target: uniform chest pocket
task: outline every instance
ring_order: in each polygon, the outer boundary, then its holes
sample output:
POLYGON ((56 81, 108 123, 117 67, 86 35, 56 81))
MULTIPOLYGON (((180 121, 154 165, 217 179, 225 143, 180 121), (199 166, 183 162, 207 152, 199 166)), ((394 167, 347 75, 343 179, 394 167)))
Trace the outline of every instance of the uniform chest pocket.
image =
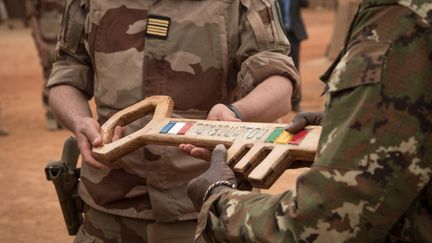
POLYGON ((329 92, 327 105, 331 104, 331 99, 348 93, 357 87, 368 85, 373 85, 380 84, 388 50, 390 46, 390 43, 380 43, 373 41, 367 41, 356 44, 349 48, 345 55, 341 59, 332 72, 330 77, 327 83, 329 92))

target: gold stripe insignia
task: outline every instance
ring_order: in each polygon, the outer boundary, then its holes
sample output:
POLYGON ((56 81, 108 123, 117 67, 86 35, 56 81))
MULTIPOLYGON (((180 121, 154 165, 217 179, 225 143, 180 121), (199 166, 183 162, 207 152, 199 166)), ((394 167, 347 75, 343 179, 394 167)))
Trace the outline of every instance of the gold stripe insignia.
POLYGON ((148 26, 148 30, 152 29, 153 30, 157 30, 166 32, 167 30, 167 28, 156 26, 148 26))
POLYGON ((149 38, 152 38, 165 40, 168 38, 168 34, 170 25, 170 18, 162 16, 160 16, 150 15, 148 18, 146 31, 145 32, 145 36, 149 38))

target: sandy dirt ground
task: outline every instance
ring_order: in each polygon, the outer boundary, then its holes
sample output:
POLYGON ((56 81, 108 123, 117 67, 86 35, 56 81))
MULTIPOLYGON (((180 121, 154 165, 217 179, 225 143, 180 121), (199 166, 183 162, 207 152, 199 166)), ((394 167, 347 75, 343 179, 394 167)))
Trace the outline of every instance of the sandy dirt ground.
MULTIPOLYGON (((2 119, 0 126, 5 126, 10 136, 0 138, 0 242, 71 242, 73 238, 67 235, 60 209, 53 186, 50 182, 46 181, 43 169, 48 162, 60 159, 63 141, 72 134, 66 130, 52 132, 45 129, 44 122, 44 112, 41 100, 42 75, 35 49, 28 29, 23 28, 20 24, 15 23, 15 28, 11 30, 4 25, 0 27, 0 105, 2 119)), ((301 54, 301 73, 303 81, 303 110, 319 110, 322 106, 324 101, 320 95, 324 87, 318 80, 319 75, 324 72, 330 63, 323 55, 330 39, 334 17, 332 12, 321 10, 306 10, 304 15, 310 36, 308 40, 302 43, 301 54)), ((298 170, 288 170, 268 192, 274 194, 293 187, 295 179, 304 169, 298 170)), ((295 114, 289 114, 282 120, 288 122, 295 114)))

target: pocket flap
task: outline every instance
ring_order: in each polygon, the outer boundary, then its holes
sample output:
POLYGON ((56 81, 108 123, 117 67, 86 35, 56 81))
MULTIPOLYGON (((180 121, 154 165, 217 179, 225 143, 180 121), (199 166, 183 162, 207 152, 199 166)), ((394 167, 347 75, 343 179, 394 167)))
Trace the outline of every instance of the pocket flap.
POLYGON ((334 92, 352 88, 361 85, 371 84, 380 82, 382 73, 382 68, 385 62, 385 57, 391 43, 380 43, 373 41, 368 41, 355 44, 348 50, 334 69, 327 83, 329 92, 334 92))

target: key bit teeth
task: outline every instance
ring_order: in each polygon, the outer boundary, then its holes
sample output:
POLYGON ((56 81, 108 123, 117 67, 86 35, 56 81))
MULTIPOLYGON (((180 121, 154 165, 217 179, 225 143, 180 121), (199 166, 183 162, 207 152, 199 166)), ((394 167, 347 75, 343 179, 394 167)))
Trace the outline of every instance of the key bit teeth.
POLYGON ((243 175, 247 175, 270 153, 272 148, 263 144, 259 144, 261 145, 254 145, 240 160, 234 167, 233 170, 238 173, 243 175))
POLYGON ((268 189, 274 182, 285 170, 289 166, 290 162, 286 163, 290 160, 290 149, 284 146, 278 146, 273 149, 263 161, 258 165, 255 168, 248 176, 248 179, 254 187, 268 189))
POLYGON ((236 142, 228 149, 227 162, 228 164, 232 169, 238 161, 250 150, 253 145, 254 144, 242 142, 236 142))

